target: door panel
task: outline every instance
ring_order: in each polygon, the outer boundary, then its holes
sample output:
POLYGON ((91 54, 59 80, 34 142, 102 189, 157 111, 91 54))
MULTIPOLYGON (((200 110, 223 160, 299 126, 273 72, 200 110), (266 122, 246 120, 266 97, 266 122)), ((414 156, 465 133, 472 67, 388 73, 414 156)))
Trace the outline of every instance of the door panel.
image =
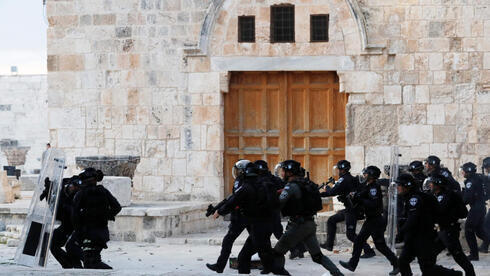
POLYGON ((334 164, 345 156, 345 111, 348 95, 344 93, 339 93, 339 84, 336 72, 233 72, 230 79, 230 90, 225 96, 225 192, 230 194, 233 181, 231 171, 233 164, 240 159, 248 159, 252 161, 262 158, 268 162, 271 170, 278 162, 288 159, 294 159, 300 162, 310 174, 312 180, 318 183, 324 182, 332 173, 332 168, 334 164))

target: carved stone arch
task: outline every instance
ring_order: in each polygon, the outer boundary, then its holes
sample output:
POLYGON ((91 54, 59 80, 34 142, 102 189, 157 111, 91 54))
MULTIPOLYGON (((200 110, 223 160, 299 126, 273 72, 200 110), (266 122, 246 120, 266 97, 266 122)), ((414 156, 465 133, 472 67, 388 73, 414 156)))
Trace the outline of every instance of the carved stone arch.
MULTIPOLYGON (((222 10, 223 6, 231 4, 231 2, 237 0, 213 0, 207 10, 205 19, 204 19, 199 36, 199 39, 196 45, 189 45, 184 51, 187 56, 208 56, 209 54, 210 43, 217 20, 222 10)), ((365 17, 360 8, 357 0, 339 0, 338 2, 344 1, 351 15, 352 20, 354 20, 359 38, 358 43, 360 42, 361 52, 375 54, 381 54, 385 46, 381 45, 376 45, 369 43, 369 39, 367 33, 365 17)))

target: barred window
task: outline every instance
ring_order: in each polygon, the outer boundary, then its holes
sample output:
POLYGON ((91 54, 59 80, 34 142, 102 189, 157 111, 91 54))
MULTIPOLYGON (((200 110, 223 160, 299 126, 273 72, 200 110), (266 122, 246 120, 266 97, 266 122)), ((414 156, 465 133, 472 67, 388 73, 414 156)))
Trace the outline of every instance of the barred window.
POLYGON ((295 33, 294 26, 295 22, 294 5, 281 5, 277 6, 271 6, 271 43, 280 43, 295 42, 295 33))
POLYGON ((325 14, 321 15, 311 15, 310 18, 310 41, 313 42, 328 42, 329 16, 328 14, 325 14))
POLYGON ((238 19, 238 42, 255 42, 255 17, 253 16, 239 16, 238 19))

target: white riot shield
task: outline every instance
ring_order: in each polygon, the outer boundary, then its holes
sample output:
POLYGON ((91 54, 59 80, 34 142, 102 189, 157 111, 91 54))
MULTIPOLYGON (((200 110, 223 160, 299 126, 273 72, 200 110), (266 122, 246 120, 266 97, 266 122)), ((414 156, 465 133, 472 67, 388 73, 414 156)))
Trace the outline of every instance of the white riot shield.
POLYGON ((388 190, 388 212, 387 235, 388 245, 393 252, 396 252, 395 247, 395 240, 397 232, 397 225, 398 221, 397 214, 397 196, 398 198, 397 189, 397 185, 395 182, 398 177, 399 171, 399 158, 400 156, 398 148, 399 147, 393 146, 391 150, 390 173, 390 184, 388 190))
POLYGON ((17 264, 33 267, 46 267, 52 235, 54 229, 58 200, 62 182, 65 163, 65 156, 63 151, 55 149, 48 149, 46 160, 43 165, 28 211, 21 238, 21 242, 18 247, 16 253, 15 260, 17 264), (48 190, 46 198, 41 201, 40 196, 45 189, 45 178, 49 178, 51 184, 48 190))

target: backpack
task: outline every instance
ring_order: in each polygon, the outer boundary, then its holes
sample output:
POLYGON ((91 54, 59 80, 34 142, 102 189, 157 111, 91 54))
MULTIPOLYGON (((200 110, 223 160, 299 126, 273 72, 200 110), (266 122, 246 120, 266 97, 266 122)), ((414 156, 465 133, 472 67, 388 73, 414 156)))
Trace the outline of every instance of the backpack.
POLYGON ((488 200, 490 200, 490 176, 487 176, 483 174, 478 174, 482 181, 483 195, 485 201, 488 200))
POLYGON ((96 186, 87 188, 84 192, 84 203, 82 207, 84 208, 83 217, 84 221, 88 223, 92 223, 96 225, 106 225, 109 218, 109 202, 103 186, 98 185, 96 186))
POLYGON ((313 181, 305 179, 306 180, 298 182, 298 186, 300 187, 302 193, 302 197, 301 202, 302 200, 303 210, 302 215, 308 216, 312 216, 317 214, 317 212, 323 209, 323 205, 322 200, 320 193, 318 189, 318 185, 313 182, 313 181))
POLYGON ((280 207, 279 194, 278 196, 277 190, 273 182, 268 177, 262 177, 258 179, 256 184, 254 185, 256 190, 257 196, 257 211, 266 213, 270 211, 279 209, 280 207))

